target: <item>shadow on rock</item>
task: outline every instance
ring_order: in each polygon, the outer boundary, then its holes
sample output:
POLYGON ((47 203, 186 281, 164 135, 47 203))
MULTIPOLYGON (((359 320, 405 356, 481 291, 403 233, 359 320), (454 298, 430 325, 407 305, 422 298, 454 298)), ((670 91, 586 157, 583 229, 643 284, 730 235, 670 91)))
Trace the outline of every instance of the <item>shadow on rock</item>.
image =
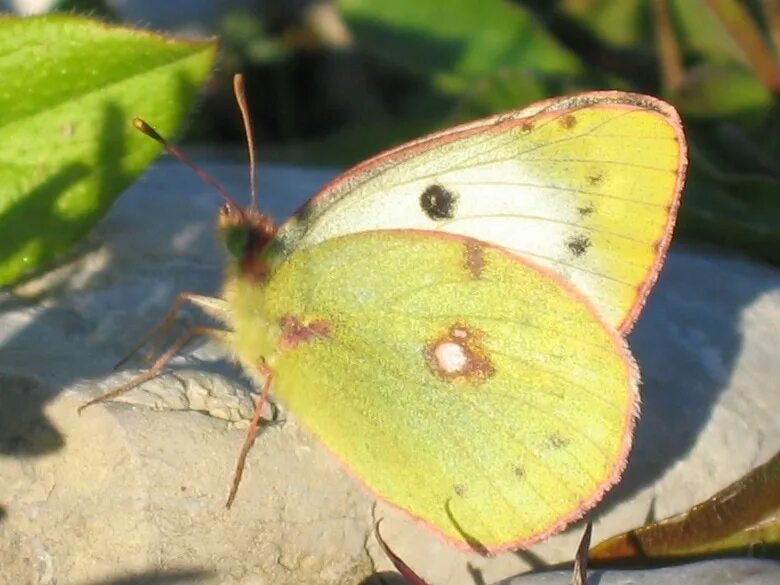
POLYGON ((213 578, 217 575, 213 570, 185 569, 178 570, 175 569, 166 571, 155 571, 145 572, 118 578, 92 581, 83 583, 80 585, 163 585, 188 584, 195 583, 201 580, 213 578))
POLYGON ((62 435, 45 416, 42 411, 44 403, 49 399, 51 393, 34 379, 12 374, 0 372, 0 405, 0 453, 21 457, 34 457, 60 449, 65 444, 62 435))
MULTIPOLYGON (((736 377, 750 376, 746 364, 737 368, 742 355, 746 331, 745 312, 764 294, 780 287, 780 275, 771 267, 714 251, 688 251, 677 246, 667 263, 643 313, 628 340, 641 369, 641 412, 628 465, 621 482, 605 501, 607 507, 628 499, 644 486, 651 484, 676 462, 685 457, 696 443, 701 432, 709 422, 714 408, 726 390, 730 395, 739 392, 739 399, 746 402, 751 400, 736 377)), ((754 341, 760 332, 751 330, 754 341)), ((751 310, 751 319, 755 320, 756 312, 751 310)))

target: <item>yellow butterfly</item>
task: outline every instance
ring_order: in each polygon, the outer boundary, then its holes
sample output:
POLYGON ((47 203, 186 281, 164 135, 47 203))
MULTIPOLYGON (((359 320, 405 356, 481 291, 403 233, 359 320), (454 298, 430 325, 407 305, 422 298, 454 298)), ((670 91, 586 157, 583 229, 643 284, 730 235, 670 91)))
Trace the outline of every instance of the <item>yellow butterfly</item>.
MULTIPOLYGON (((223 299, 184 295, 221 319, 228 329, 216 332, 264 388, 241 454, 231 499, 256 432, 261 406, 271 390, 311 431, 373 491, 457 545, 489 552, 528 546, 585 514, 619 478, 629 452, 638 403, 638 370, 622 336, 631 328, 659 271, 671 237, 686 167, 686 145, 679 117, 670 105, 649 96, 610 91, 554 99, 427 136, 376 156, 339 176, 279 228, 253 204, 243 210, 219 187, 226 202, 218 221, 234 259, 228 267, 223 299)), ((123 392, 156 374, 184 340, 161 358, 149 372, 97 401, 123 392)), ((184 156, 140 120, 136 124, 182 160, 184 156)), ((248 118, 238 77, 235 90, 246 122, 248 118)))

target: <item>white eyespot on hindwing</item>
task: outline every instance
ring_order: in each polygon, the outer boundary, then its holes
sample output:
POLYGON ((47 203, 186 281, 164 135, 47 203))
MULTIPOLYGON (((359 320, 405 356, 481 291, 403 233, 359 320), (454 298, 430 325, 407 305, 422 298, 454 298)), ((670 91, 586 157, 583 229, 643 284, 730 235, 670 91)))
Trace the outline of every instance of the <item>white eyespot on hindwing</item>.
POLYGON ((436 377, 444 380, 475 385, 479 385, 494 375, 495 369, 483 343, 484 339, 484 333, 461 323, 455 323, 446 330, 436 335, 427 342, 423 350, 423 354, 430 370, 436 377))

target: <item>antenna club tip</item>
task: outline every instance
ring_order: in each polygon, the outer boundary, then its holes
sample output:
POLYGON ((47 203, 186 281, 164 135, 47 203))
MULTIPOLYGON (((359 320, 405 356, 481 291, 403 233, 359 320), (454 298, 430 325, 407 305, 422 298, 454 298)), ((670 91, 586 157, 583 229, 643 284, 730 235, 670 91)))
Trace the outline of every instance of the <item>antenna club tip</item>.
POLYGON ((244 88, 244 76, 240 73, 236 73, 233 77, 234 92, 243 92, 244 88))
POLYGON ((138 117, 134 117, 132 121, 132 125, 139 131, 147 136, 152 138, 157 141, 164 144, 165 140, 160 136, 158 132, 142 119, 138 117))

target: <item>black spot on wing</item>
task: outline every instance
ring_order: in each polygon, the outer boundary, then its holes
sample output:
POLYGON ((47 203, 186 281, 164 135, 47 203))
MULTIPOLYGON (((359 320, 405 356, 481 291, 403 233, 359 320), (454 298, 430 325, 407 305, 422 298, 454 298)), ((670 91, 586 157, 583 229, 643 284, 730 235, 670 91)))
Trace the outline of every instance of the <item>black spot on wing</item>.
POLYGON ((566 241, 566 245, 570 252, 576 257, 580 257, 584 255, 592 244, 591 240, 586 235, 579 234, 571 237, 566 241))
POLYGON ((434 184, 427 187, 420 196, 420 206, 424 213, 431 219, 435 221, 453 218, 457 207, 458 195, 439 184, 434 184))
POLYGON ((588 202, 587 205, 582 206, 577 208, 577 211, 580 217, 581 218, 585 218, 589 216, 594 213, 595 207, 592 202, 588 202))
POLYGON ((604 178, 602 172, 597 172, 595 173, 589 174, 586 178, 588 182, 591 186, 595 186, 601 184, 604 178))
POLYGON ((550 447, 554 449, 559 449, 564 447, 569 444, 569 441, 565 438, 557 434, 552 434, 554 435, 549 436, 547 441, 550 447))
POLYGON ((560 118, 560 124, 563 128, 568 130, 574 128, 577 123, 577 118, 572 114, 568 114, 560 118))

